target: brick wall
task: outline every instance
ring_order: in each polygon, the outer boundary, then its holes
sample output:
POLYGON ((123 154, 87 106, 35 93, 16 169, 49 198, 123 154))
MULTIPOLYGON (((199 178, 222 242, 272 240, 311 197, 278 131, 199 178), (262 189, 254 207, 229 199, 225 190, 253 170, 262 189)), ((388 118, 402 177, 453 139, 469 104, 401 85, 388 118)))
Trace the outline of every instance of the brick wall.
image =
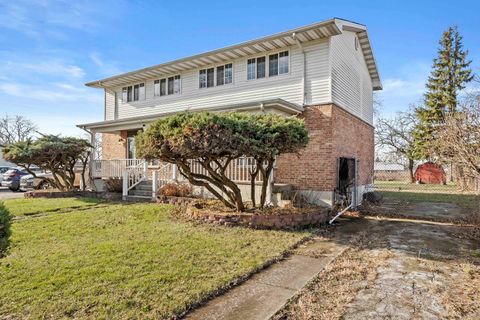
POLYGON ((112 133, 102 133, 102 160, 119 159, 125 159, 126 157, 127 131, 120 131, 112 133))
POLYGON ((278 157, 277 162, 277 169, 275 173, 275 182, 291 184, 298 190, 333 191, 337 183, 337 157, 354 157, 360 160, 359 183, 364 184, 370 183, 373 176, 374 148, 373 133, 373 127, 333 104, 315 106, 307 106, 301 116, 304 120, 309 132, 309 142, 306 148, 299 155, 291 154, 285 154, 278 157))

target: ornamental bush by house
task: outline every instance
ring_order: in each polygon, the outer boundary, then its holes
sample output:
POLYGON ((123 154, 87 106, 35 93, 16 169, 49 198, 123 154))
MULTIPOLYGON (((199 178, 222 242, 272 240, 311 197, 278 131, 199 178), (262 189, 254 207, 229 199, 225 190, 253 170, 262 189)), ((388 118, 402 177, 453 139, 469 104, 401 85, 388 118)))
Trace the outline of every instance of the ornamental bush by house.
POLYGON ((254 114, 234 112, 228 113, 212 113, 206 112, 194 113, 184 112, 160 119, 149 126, 145 131, 138 134, 136 138, 136 149, 139 156, 148 160, 156 159, 177 165, 180 173, 193 185, 204 187, 228 207, 241 211, 245 210, 244 204, 240 190, 234 181, 228 178, 226 170, 230 163, 243 156, 254 158, 255 164, 250 172, 252 195, 251 199, 255 207, 255 179, 260 174, 263 179, 259 207, 263 207, 265 203, 269 176, 272 172, 275 159, 279 154, 298 152, 308 143, 308 133, 303 121, 295 117, 285 117, 275 114, 254 114), (198 162, 207 174, 194 172, 192 168, 192 161, 198 162))

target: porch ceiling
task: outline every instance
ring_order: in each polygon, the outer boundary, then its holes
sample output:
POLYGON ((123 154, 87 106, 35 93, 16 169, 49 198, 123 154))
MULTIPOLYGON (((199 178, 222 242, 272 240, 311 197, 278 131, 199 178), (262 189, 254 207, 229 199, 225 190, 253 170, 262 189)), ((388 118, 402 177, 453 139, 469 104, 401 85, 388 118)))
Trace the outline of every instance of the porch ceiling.
MULTIPOLYGON (((192 112, 208 111, 215 112, 227 112, 231 111, 250 112, 275 112, 286 115, 294 115, 303 112, 303 107, 293 103, 291 103, 282 99, 274 99, 272 100, 257 101, 239 104, 219 106, 213 106, 209 108, 205 108, 196 110, 189 110, 192 112)), ((122 130, 137 129, 142 128, 159 118, 165 117, 177 113, 178 112, 173 112, 159 113, 150 115, 121 119, 82 124, 76 126, 80 128, 97 132, 104 133, 122 130)))

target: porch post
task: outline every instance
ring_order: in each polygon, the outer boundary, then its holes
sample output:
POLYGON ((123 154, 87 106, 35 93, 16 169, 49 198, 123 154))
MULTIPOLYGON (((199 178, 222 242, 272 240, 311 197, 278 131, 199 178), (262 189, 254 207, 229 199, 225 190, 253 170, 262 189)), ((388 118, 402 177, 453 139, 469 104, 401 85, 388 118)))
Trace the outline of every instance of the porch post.
POLYGON ((156 169, 154 172, 153 170, 152 181, 152 200, 154 200, 155 202, 157 190, 158 188, 159 173, 156 169))
POLYGON ((124 172, 123 170, 123 174, 122 185, 123 183, 122 190, 122 196, 123 200, 127 200, 126 199, 128 195, 128 172, 126 169, 124 172))
POLYGON ((273 185, 273 169, 268 177, 268 181, 266 195, 266 201, 265 205, 273 205, 272 199, 273 185))
POLYGON ((176 164, 172 164, 172 180, 176 181, 178 177, 178 169, 176 164))
MULTIPOLYGON (((96 191, 96 188, 94 178, 95 173, 96 147, 96 131, 91 130, 90 133, 90 143, 92 147, 91 153, 88 165, 88 174, 87 176, 88 180, 87 185, 90 183, 91 185, 91 189, 96 191)), ((82 190, 87 186, 81 186, 82 190)))

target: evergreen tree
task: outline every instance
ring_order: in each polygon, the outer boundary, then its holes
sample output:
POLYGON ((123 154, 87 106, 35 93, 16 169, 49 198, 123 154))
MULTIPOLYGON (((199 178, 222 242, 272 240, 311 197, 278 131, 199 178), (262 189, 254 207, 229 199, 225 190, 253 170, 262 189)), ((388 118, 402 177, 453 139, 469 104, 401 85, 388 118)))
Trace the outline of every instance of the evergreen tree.
POLYGON ((455 113, 457 108, 457 96, 459 91, 465 89, 466 84, 473 79, 473 74, 470 68, 471 61, 467 60, 468 51, 463 49, 462 38, 456 27, 450 27, 444 32, 439 44, 438 55, 433 62, 433 69, 426 84, 427 90, 424 101, 424 106, 416 110, 417 117, 419 118, 419 123, 414 133, 416 156, 420 159, 431 158, 432 154, 432 141, 439 139, 436 135, 437 129, 444 122, 446 113, 455 113))

